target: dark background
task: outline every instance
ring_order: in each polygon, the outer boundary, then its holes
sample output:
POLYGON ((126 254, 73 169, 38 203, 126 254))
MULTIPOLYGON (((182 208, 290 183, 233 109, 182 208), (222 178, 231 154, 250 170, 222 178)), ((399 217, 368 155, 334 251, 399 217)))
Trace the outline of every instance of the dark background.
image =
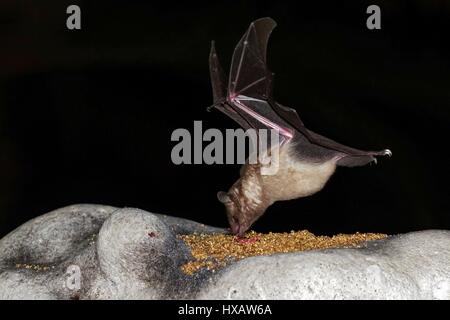
POLYGON ((450 115, 450 67, 449 42, 450 4, 447 0, 371 1, 315 1, 295 3, 269 1, 173 4, 172 0, 158 3, 147 1, 24 1, 2 0, 0 6, 0 237, 29 219, 57 208, 76 203, 92 203, 136 207, 149 211, 179 216, 218 226, 227 226, 224 208, 216 198, 216 191, 227 190, 239 175, 239 165, 173 165, 170 159, 172 130, 182 127, 192 130, 194 120, 202 120, 204 128, 237 128, 236 124, 219 112, 206 113, 205 109, 212 101, 207 61, 211 39, 215 39, 222 62, 227 69, 235 45, 252 20, 265 16, 272 16, 278 23, 270 41, 268 56, 269 66, 276 74, 274 94, 279 102, 297 109, 304 123, 311 129, 345 144, 364 149, 391 148, 394 157, 380 160, 378 164, 359 168, 339 168, 324 189, 312 197, 277 203, 253 226, 256 231, 284 231, 306 229, 321 235, 355 231, 396 233, 432 228, 450 229, 447 140, 450 115), (80 4, 82 13, 82 31, 66 30, 66 7, 70 4, 80 4), (369 4, 378 4, 382 11, 382 30, 368 30, 366 9, 369 4))

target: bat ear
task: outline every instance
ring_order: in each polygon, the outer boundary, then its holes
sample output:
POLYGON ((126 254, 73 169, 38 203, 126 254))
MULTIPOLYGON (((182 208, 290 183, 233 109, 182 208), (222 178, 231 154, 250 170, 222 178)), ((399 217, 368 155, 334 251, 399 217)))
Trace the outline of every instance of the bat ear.
POLYGON ((220 191, 217 193, 217 197, 220 202, 224 203, 224 204, 232 202, 231 201, 231 200, 227 193, 222 191, 220 191))

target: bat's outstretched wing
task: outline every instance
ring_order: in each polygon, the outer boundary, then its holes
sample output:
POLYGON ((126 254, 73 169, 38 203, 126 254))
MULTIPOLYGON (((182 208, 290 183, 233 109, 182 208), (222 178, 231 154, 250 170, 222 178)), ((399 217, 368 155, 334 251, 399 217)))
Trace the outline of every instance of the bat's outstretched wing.
POLYGON ((213 106, 219 110, 227 115, 238 123, 243 129, 247 130, 251 127, 244 117, 243 117, 229 105, 226 102, 227 89, 226 86, 226 79, 217 54, 214 41, 212 41, 211 45, 211 49, 209 57, 209 65, 213 94, 213 100, 214 104, 208 108, 208 112, 213 106))
POLYGON ((249 27, 235 48, 231 64, 227 95, 227 100, 236 108, 232 108, 239 114, 254 128, 259 128, 276 129, 283 135, 291 138, 295 129, 308 136, 308 132, 294 109, 283 106, 272 99, 273 79, 273 73, 268 69, 266 58, 267 46, 270 35, 276 24, 274 20, 270 18, 261 18, 251 23, 249 27))
POLYGON ((244 129, 253 128, 259 129, 261 128, 277 130, 283 138, 283 142, 290 140, 296 132, 306 137, 309 142, 353 157, 364 157, 364 161, 378 155, 390 154, 389 150, 375 151, 364 151, 345 146, 315 133, 307 129, 294 109, 279 104, 272 97, 272 91, 273 73, 267 68, 266 57, 267 46, 270 35, 276 24, 272 18, 261 18, 251 23, 247 30, 236 46, 232 59, 227 90, 225 86, 225 77, 221 68, 213 43, 210 56, 210 69, 214 99, 214 106, 240 124, 244 129))
POLYGON ((229 81, 228 86, 228 96, 233 97, 241 95, 249 96, 258 99, 265 100, 270 98, 272 87, 272 73, 268 70, 266 62, 266 52, 268 40, 272 31, 276 25, 275 21, 270 18, 261 18, 251 23, 248 29, 235 48, 231 64, 229 81))
POLYGON ((225 77, 219 62, 213 42, 209 59, 210 73, 212 83, 214 100, 213 106, 221 111, 237 122, 245 129, 253 128, 258 129, 275 129, 288 138, 292 138, 295 127, 304 125, 294 110, 272 102, 271 98, 273 73, 267 68, 266 59, 267 44, 270 35, 276 24, 272 18, 261 18, 251 23, 249 27, 235 48, 230 69, 230 76, 228 82, 228 88, 225 88, 225 77))
POLYGON ((209 64, 211 83, 212 83, 213 97, 214 105, 224 101, 226 98, 227 91, 226 84, 226 78, 222 68, 215 48, 215 43, 213 40, 211 43, 211 48, 209 58, 209 64))

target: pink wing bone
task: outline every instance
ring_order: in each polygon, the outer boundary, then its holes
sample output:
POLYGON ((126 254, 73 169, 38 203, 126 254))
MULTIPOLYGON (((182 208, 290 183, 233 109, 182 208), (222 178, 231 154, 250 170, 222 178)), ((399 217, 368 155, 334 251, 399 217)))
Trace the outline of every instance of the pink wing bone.
POLYGON ((272 73, 268 69, 266 63, 266 49, 269 36, 276 24, 272 19, 265 18, 253 22, 236 47, 233 55, 228 88, 227 101, 239 110, 245 113, 262 124, 267 128, 276 130, 281 137, 280 144, 284 144, 292 139, 294 135, 294 129, 281 125, 270 120, 265 116, 252 109, 246 101, 254 101, 266 104, 271 92, 271 87, 272 73), (253 64, 244 63, 244 59, 252 59, 259 62, 257 65, 253 64), (252 92, 252 97, 247 96, 245 92, 252 92))
POLYGON ((236 96, 238 97, 231 96, 230 99, 233 104, 241 110, 250 115, 269 128, 276 130, 280 135, 284 137, 282 144, 283 144, 289 141, 293 138, 294 134, 293 130, 289 128, 282 127, 279 125, 271 121, 265 117, 258 113, 252 110, 252 109, 245 105, 244 101, 259 101, 261 100, 242 95, 236 96))

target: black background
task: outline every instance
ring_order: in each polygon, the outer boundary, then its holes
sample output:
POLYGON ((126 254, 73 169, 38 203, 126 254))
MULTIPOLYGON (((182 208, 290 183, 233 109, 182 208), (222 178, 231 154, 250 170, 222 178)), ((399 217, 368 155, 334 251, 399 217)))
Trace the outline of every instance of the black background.
POLYGON ((227 226, 223 205, 216 198, 216 191, 226 190, 239 176, 239 165, 174 165, 171 161, 171 132, 177 128, 193 129, 193 120, 202 120, 204 128, 237 128, 236 124, 219 112, 206 113, 205 109, 212 101, 207 61, 210 43, 214 38, 223 64, 227 69, 235 45, 252 20, 269 15, 279 23, 269 43, 268 64, 276 74, 274 94, 279 102, 297 109, 304 123, 311 129, 345 144, 362 149, 392 149, 393 157, 362 168, 339 168, 324 190, 311 197, 274 204, 254 226, 257 231, 284 231, 306 229, 321 235, 355 231, 396 233, 432 228, 450 229, 447 140, 450 115, 450 62, 449 47, 450 2, 444 0, 376 1, 315 1, 294 3, 269 1, 176 4, 172 2, 130 1, 23 1, 1 0, 0 9, 0 237, 29 219, 59 207, 76 203, 92 203, 136 207, 149 211, 179 216, 218 226, 227 226), (79 4, 82 12, 82 30, 71 31, 66 28, 66 7, 70 4, 79 4), (378 4, 382 11, 382 30, 368 30, 366 9, 369 4, 378 4))

